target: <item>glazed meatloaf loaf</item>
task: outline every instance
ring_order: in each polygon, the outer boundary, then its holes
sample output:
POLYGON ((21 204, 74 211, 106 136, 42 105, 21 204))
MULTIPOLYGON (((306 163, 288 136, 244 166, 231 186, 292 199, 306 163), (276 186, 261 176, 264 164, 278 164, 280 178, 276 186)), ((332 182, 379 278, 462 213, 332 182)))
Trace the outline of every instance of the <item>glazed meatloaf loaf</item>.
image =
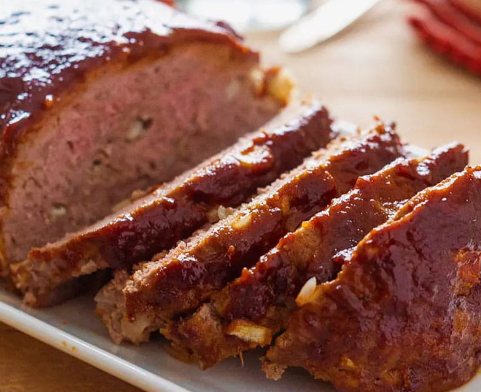
POLYGON ((1 226, 0 243, 0 271, 5 277, 10 263, 23 260, 32 246, 41 246, 110 213, 111 207, 138 189, 142 189, 172 178, 236 141, 239 136, 254 130, 274 116, 285 103, 291 86, 276 68, 266 73, 259 69, 259 55, 243 44, 242 40, 225 24, 201 21, 188 17, 160 2, 153 0, 16 0, 2 3, 0 21, 0 179, 1 226))
POLYGON ((277 243, 280 237, 296 228, 300 223, 325 207, 335 197, 348 191, 354 184, 359 176, 375 172, 404 153, 398 137, 392 129, 379 124, 364 135, 334 141, 328 147, 317 152, 299 167, 283 176, 250 202, 208 230, 199 233, 156 260, 145 264, 124 284, 119 277, 97 296, 98 312, 104 319, 115 341, 129 340, 135 342, 147 340, 150 332, 164 326, 169 321, 181 314, 194 310, 228 282, 236 278, 244 267, 250 267, 264 253, 277 243))
POLYGON ((463 145, 456 144, 437 149, 423 159, 399 159, 373 175, 359 178, 353 190, 336 200, 327 208, 307 221, 296 231, 287 235, 252 268, 244 270, 241 276, 225 288, 208 304, 204 304, 192 317, 172 323, 164 329, 164 335, 173 341, 173 346, 181 357, 187 357, 205 369, 230 356, 235 356, 245 350, 270 344, 273 336, 286 327, 292 311, 299 305, 310 299, 306 292, 317 283, 332 280, 340 270, 343 260, 349 257, 349 251, 373 229, 393 216, 400 206, 424 188, 437 184, 454 173, 463 170, 468 162, 468 154, 463 145))
POLYGON ((304 366, 315 378, 331 381, 340 392, 355 392, 450 391, 464 384, 476 374, 480 365, 481 335, 481 286, 480 282, 481 222, 481 168, 468 168, 437 185, 421 192, 408 202, 391 220, 375 229, 360 242, 336 279, 312 288, 309 298, 294 315, 286 332, 277 339, 275 346, 268 351, 264 368, 270 377, 278 378, 286 366, 304 366))
POLYGON ((25 293, 25 303, 37 306, 58 303, 86 285, 85 279, 78 278, 106 268, 130 270, 134 263, 151 259, 156 254, 175 245, 177 241, 188 236, 205 224, 218 220, 218 208, 225 215, 226 209, 238 206, 256 192, 257 188, 267 186, 284 172, 298 166, 306 156, 327 144, 336 135, 331 129, 331 122, 327 110, 317 102, 307 102, 299 106, 292 106, 259 131, 242 138, 235 145, 154 191, 90 227, 82 230, 56 242, 30 252, 27 260, 12 267, 14 280, 21 291, 25 293))

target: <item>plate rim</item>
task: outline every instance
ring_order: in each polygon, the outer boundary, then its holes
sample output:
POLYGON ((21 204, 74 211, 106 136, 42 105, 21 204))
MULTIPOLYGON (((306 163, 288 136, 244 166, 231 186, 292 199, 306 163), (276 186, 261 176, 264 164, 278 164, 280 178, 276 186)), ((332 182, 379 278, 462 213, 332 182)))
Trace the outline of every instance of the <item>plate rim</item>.
POLYGON ((186 389, 173 382, 168 380, 161 376, 148 371, 105 350, 72 335, 60 329, 1 300, 0 301, 0 321, 42 342, 114 376, 136 387, 148 392, 195 392, 186 389))

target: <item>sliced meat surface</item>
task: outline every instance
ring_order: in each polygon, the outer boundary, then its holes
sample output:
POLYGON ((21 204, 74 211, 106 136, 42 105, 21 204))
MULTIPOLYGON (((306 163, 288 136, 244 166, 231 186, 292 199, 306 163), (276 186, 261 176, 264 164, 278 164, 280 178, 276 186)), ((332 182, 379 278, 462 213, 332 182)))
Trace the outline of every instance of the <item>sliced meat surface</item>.
POLYGON ((151 259, 156 253, 174 246, 177 241, 188 236, 212 219, 216 220, 218 207, 236 207, 255 193, 258 187, 266 186, 284 172, 297 166, 314 151, 326 145, 335 134, 331 129, 331 121, 327 110, 316 101, 288 109, 271 124, 257 132, 243 138, 235 145, 147 195, 90 227, 70 235, 59 241, 31 251, 27 260, 13 267, 14 277, 18 289, 25 293, 25 302, 30 305, 39 306, 57 303, 74 294, 79 288, 77 278, 106 268, 130 269, 134 263, 151 259))
POLYGON ((123 301, 115 303, 115 307, 124 307, 123 311, 111 312, 112 300, 101 293, 97 297, 99 304, 98 311, 109 326, 120 325, 124 331, 112 331, 112 335, 118 342, 122 338, 136 342, 146 339, 151 331, 163 326, 168 321, 186 312, 194 310, 227 283, 239 276, 242 268, 252 266, 260 256, 274 246, 283 235, 296 229, 299 224, 324 208, 334 198, 352 188, 359 176, 375 172, 404 153, 398 137, 391 128, 379 124, 364 135, 334 141, 325 149, 321 149, 297 168, 280 178, 258 196, 228 217, 206 231, 198 233, 186 242, 182 242, 165 256, 144 265, 127 281, 123 293, 123 301), (121 320, 110 320, 111 313, 124 314, 121 320), (124 323, 130 326, 123 328, 124 323))
POLYGON ((288 101, 293 84, 281 69, 262 70, 259 65, 259 55, 247 47, 239 36, 226 24, 196 19, 155 0, 35 0, 2 1, 0 20, 0 275, 8 278, 11 264, 23 261, 32 247, 39 247, 93 223, 111 213, 111 208, 136 190, 143 189, 168 181, 236 142, 239 137, 254 131, 275 116, 288 101))
POLYGON ((481 167, 473 168, 468 167, 438 185, 421 192, 409 201, 391 220, 375 229, 360 242, 336 279, 313 288, 309 300, 293 315, 286 332, 277 339, 275 345, 268 352, 264 368, 270 378, 278 378, 286 366, 305 367, 315 378, 330 381, 340 392, 399 392, 403 391, 442 392, 453 390, 470 380, 476 373, 480 365, 481 337, 481 167))
POLYGON ((437 184, 451 175, 464 169, 468 163, 468 154, 463 145, 454 144, 438 148, 425 158, 413 159, 400 158, 373 175, 359 178, 353 190, 337 199, 327 208, 302 224, 298 230, 283 237, 275 247, 261 258, 254 267, 244 270, 239 278, 227 286, 208 303, 203 305, 192 317, 171 323, 164 331, 164 335, 173 340, 173 347, 202 367, 207 368, 230 356, 237 356, 241 351, 270 344, 273 336, 286 327, 290 316, 296 308, 296 296, 298 305, 310 298, 302 293, 317 284, 334 279, 341 268, 343 260, 348 258, 353 247, 373 229, 395 215, 400 207, 421 190, 437 184))

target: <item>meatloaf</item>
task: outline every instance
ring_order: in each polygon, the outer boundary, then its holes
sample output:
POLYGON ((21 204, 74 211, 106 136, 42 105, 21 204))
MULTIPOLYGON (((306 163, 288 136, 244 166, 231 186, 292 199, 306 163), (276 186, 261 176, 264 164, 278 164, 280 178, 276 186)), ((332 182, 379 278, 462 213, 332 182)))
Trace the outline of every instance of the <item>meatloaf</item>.
POLYGON ((264 367, 269 377, 278 378, 286 366, 304 366, 315 378, 331 381, 338 390, 344 392, 399 392, 403 391, 442 392, 454 389, 465 383, 475 375, 480 365, 481 339, 481 167, 468 168, 437 185, 421 192, 409 201, 391 220, 375 229, 360 242, 336 279, 312 288, 309 298, 294 315, 286 332, 277 339, 275 346, 268 351, 264 367))
POLYGON ((298 166, 306 156, 328 143, 335 133, 331 131, 331 122, 327 110, 317 102, 307 103, 290 108, 264 128, 243 138, 235 145, 128 206, 93 225, 56 242, 31 251, 26 261, 12 267, 14 280, 21 291, 25 293, 25 303, 37 306, 57 303, 84 286, 86 282, 75 278, 107 268, 130 270, 134 263, 151 259, 156 254, 175 245, 177 241, 188 236, 208 222, 217 219, 219 207, 225 214, 225 208, 236 207, 256 192, 257 188, 268 185, 284 172, 298 166))
POLYGON ((2 3, 0 21, 0 207, 0 273, 6 277, 11 263, 23 260, 32 247, 43 245, 107 215, 113 205, 128 197, 133 190, 145 188, 172 178, 236 141, 238 137, 257 128, 275 115, 286 102, 291 84, 277 68, 265 73, 259 67, 259 57, 225 24, 198 20, 187 16, 160 2, 153 0, 36 0, 16 0, 2 3))
POLYGON ((230 356, 235 356, 244 350, 270 344, 273 336, 286 326, 292 311, 296 309, 296 296, 298 305, 309 299, 300 290, 306 284, 305 291, 319 283, 332 280, 340 270, 343 260, 349 257, 350 250, 375 227, 385 222, 396 213, 400 206, 424 188, 437 184, 454 173, 463 170, 468 162, 468 154, 463 145, 455 144, 437 149, 423 159, 399 159, 373 175, 359 178, 353 190, 336 200, 327 208, 302 224, 300 228, 281 239, 275 248, 260 258, 256 265, 250 269, 245 269, 240 277, 226 287, 208 304, 204 304, 192 317, 172 323, 165 328, 164 335, 173 340, 173 347, 205 369, 230 356))
POLYGON ((335 197, 351 189, 359 175, 375 172, 404 153, 398 137, 392 129, 379 124, 364 135, 334 141, 325 149, 321 149, 299 167, 284 175, 258 196, 228 217, 206 231, 201 232, 171 250, 168 254, 142 266, 122 287, 121 277, 112 284, 118 287, 109 286, 97 296, 98 312, 110 328, 112 337, 118 342, 125 339, 137 342, 147 339, 150 332, 164 326, 166 322, 186 312, 194 310, 228 282, 236 278, 244 267, 249 267, 264 253, 277 243, 280 237, 293 230, 303 221, 322 209, 335 197), (123 295, 115 294, 123 289, 123 295))

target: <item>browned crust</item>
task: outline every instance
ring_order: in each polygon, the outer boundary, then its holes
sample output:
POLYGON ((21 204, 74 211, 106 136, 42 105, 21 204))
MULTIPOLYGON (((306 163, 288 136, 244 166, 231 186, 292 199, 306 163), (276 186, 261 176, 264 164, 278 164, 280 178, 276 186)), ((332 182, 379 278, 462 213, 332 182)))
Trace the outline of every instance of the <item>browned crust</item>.
POLYGON ((238 276, 243 268, 253 265, 258 257, 277 243, 278 239, 287 232, 295 229, 299 223, 321 210, 335 197, 351 188, 359 175, 375 172, 404 153, 400 142, 394 131, 379 124, 376 128, 359 139, 337 140, 325 151, 320 151, 298 168, 273 184, 269 189, 241 209, 206 232, 191 238, 187 244, 182 244, 172 251, 165 257, 147 264, 134 274, 124 289, 126 316, 127 320, 133 320, 146 313, 154 325, 161 325, 182 313, 194 310, 228 282, 238 276))
POLYGON ((468 154, 463 145, 455 144, 437 149, 424 159, 400 159, 374 175, 360 178, 352 191, 333 202, 331 206, 306 222, 295 232, 287 235, 250 270, 244 270, 241 276, 222 290, 209 304, 204 305, 191 317, 176 323, 171 323, 166 334, 174 340, 174 347, 190 353, 204 369, 230 356, 235 356, 241 351, 271 344, 271 337, 287 326, 289 318, 296 305, 310 300, 311 291, 320 283, 333 279, 340 269, 344 258, 348 256, 348 251, 371 230, 393 216, 401 204, 426 187, 434 185, 454 173, 462 170, 468 164, 468 154), (265 335, 265 341, 258 338, 265 335), (306 283, 314 278, 313 283, 306 283))
MULTIPOLYGON (((266 186, 285 171, 297 166, 311 152, 327 144, 334 134, 331 130, 328 110, 315 101, 290 109, 285 124, 276 128, 261 130, 243 138, 236 145, 201 164, 197 167, 115 214, 88 228, 42 248, 32 250, 25 262, 12 267, 17 288, 26 294, 25 301, 31 305, 40 306, 52 304, 42 298, 54 298, 54 289, 79 276, 89 274, 103 268, 128 269, 135 263, 152 258, 156 253, 174 246, 177 241, 186 237, 209 221, 211 215, 219 206, 235 207, 255 193, 258 187, 266 186)), ((57 297, 56 302, 65 299, 57 297)))
POLYGON ((318 286, 312 300, 295 313, 287 330, 267 353, 267 374, 273 363, 274 370, 288 366, 303 366, 317 378, 331 381, 338 390, 345 392, 363 391, 378 392, 415 390, 421 392, 444 392, 458 387, 472 378, 480 366, 481 332, 481 286, 480 282, 481 258, 481 166, 458 173, 436 186, 419 193, 404 206, 392 220, 374 230, 357 246, 352 257, 335 280, 318 286))

